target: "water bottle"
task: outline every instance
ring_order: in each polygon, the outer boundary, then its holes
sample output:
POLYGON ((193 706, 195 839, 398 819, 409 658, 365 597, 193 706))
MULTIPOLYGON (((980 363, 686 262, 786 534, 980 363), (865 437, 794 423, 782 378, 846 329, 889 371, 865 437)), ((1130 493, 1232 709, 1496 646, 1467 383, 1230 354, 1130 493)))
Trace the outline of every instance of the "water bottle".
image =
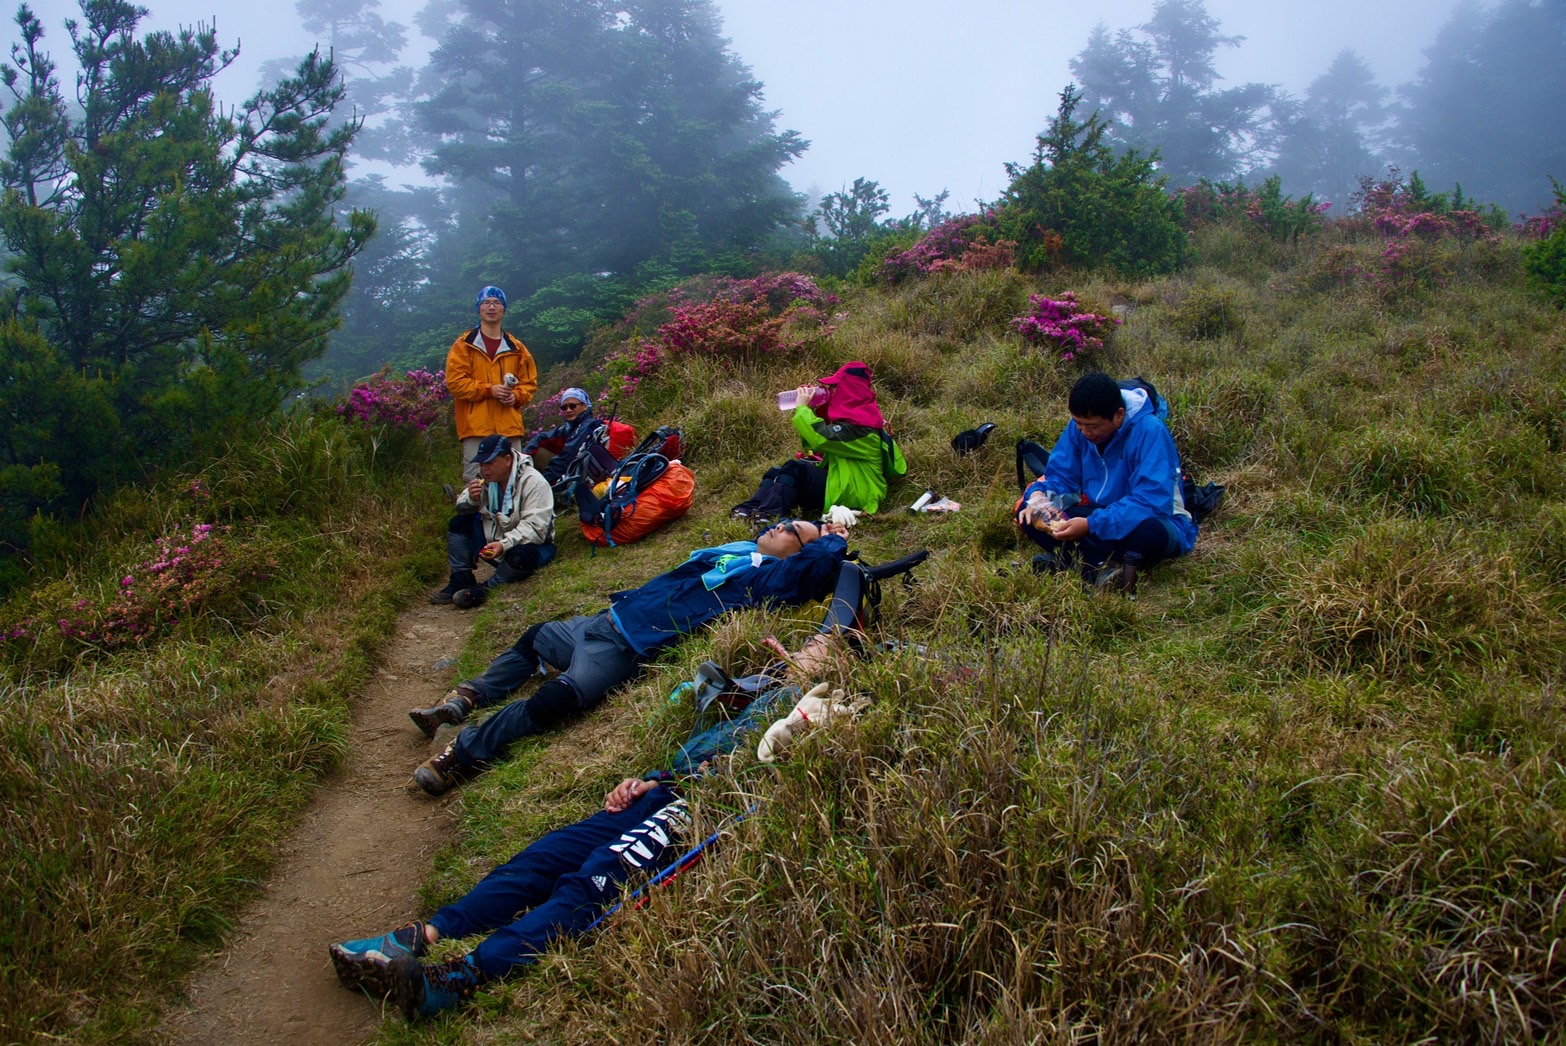
POLYGON ((782 411, 791 411, 795 409, 797 405, 797 389, 791 389, 777 394, 777 408, 782 411))

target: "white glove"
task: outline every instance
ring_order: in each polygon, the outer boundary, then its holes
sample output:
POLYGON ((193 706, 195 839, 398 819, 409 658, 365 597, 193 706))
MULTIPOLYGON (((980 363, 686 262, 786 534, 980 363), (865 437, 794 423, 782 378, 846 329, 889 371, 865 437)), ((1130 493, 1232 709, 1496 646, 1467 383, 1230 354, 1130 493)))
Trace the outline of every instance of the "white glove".
POLYGON ((789 744, 796 729, 803 729, 804 724, 827 721, 835 715, 852 713, 851 707, 844 703, 844 692, 840 689, 832 691, 830 701, 825 696, 830 685, 826 683, 819 683, 803 696, 789 714, 776 722, 768 729, 758 745, 757 756, 760 761, 766 763, 774 762, 781 751, 789 744))
POLYGON ((828 510, 826 515, 829 523, 846 527, 851 527, 857 523, 862 511, 850 509, 839 505, 834 505, 828 510))

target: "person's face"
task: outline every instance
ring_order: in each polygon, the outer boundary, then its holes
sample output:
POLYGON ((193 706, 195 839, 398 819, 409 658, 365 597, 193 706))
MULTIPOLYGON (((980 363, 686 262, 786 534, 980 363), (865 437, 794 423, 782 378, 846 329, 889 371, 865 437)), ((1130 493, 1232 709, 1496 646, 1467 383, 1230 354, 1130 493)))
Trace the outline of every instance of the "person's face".
POLYGON ((1113 437, 1125 420, 1125 408, 1120 408, 1112 418, 1088 417, 1071 414, 1072 418, 1085 439, 1099 447, 1106 445, 1113 437))
POLYGON ((821 536, 821 531, 815 523, 802 520, 783 520, 764 531, 756 539, 757 548, 761 553, 778 558, 784 558, 795 553, 821 536))
POLYGON ((581 413, 587 409, 585 404, 580 401, 573 398, 561 401, 559 409, 562 414, 569 420, 575 420, 581 413))
POLYGON ((504 482, 509 476, 513 462, 512 456, 508 454, 500 454, 490 460, 479 465, 479 471, 482 478, 487 482, 504 482))
POLYGON ((482 300, 479 305, 479 313, 482 321, 490 323, 499 322, 506 310, 500 299, 491 297, 482 300))

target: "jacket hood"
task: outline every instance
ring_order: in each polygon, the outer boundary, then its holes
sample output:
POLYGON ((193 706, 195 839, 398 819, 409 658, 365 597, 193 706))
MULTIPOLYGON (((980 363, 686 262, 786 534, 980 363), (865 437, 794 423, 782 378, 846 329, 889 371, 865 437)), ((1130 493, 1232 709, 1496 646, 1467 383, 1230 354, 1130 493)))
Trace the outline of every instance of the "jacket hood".
POLYGON ((833 391, 824 409, 823 415, 826 421, 860 425, 876 429, 885 429, 885 421, 879 409, 871 383, 872 375, 867 365, 856 360, 842 366, 834 374, 820 379, 820 383, 833 391))
POLYGON ((1144 415, 1153 413, 1149 396, 1145 390, 1139 389, 1122 389, 1121 396, 1126 412, 1126 423, 1144 415))

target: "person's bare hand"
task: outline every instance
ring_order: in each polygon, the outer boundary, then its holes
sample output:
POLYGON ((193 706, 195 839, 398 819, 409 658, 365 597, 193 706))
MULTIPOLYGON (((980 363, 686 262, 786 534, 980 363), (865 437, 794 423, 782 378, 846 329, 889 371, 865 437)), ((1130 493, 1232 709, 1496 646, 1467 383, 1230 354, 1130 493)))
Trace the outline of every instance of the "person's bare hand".
POLYGON ((484 545, 479 554, 483 558, 487 560, 497 559, 502 553, 503 548, 500 542, 494 541, 484 545))
POLYGON ((483 481, 480 479, 472 479, 467 485, 466 490, 470 500, 477 502, 483 494, 483 481))
POLYGON ((624 780, 606 794, 604 804, 605 811, 611 813, 620 813, 627 809, 638 799, 657 786, 656 782, 629 778, 624 780))
POLYGON ((831 534, 844 537, 848 536, 850 528, 846 525, 828 522, 821 524, 820 528, 822 534, 831 534))
POLYGON ((494 399, 509 406, 515 402, 515 396, 510 389, 503 384, 498 383, 491 386, 491 393, 494 399))
POLYGON ((1077 541, 1087 536, 1089 532, 1089 520, 1085 517, 1076 517, 1057 521, 1049 524, 1051 536, 1060 541, 1077 541))

